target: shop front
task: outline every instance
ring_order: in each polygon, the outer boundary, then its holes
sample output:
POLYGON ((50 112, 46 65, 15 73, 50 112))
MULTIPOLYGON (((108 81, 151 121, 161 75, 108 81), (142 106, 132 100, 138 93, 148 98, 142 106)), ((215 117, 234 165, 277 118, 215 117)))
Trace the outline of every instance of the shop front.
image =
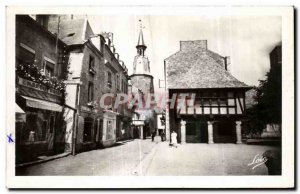
POLYGON ((102 144, 104 147, 108 147, 114 145, 116 142, 116 133, 117 121, 117 117, 118 113, 111 111, 105 111, 105 113, 103 115, 103 131, 102 140, 102 144))
POLYGON ((37 160, 38 157, 45 155, 50 155, 58 153, 64 152, 64 139, 60 138, 65 136, 62 127, 56 122, 62 118, 63 107, 58 104, 51 102, 31 97, 21 95, 17 95, 16 101, 18 106, 24 111, 24 116, 20 117, 20 113, 16 113, 16 163, 22 163, 34 160, 37 160))

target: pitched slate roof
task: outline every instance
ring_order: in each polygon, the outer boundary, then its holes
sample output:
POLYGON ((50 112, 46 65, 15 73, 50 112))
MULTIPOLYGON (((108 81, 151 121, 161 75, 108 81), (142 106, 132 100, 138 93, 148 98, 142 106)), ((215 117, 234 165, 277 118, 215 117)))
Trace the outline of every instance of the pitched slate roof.
MULTIPOLYGON (((72 20, 68 19, 70 20, 64 20, 60 21, 59 28, 59 38, 68 45, 82 44, 84 41, 86 37, 85 32, 86 34, 86 19, 76 19, 72 20)), ((49 31, 54 32, 52 33, 57 33, 57 30, 58 26, 57 22, 50 22, 48 25, 49 31)))
POLYGON ((167 87, 170 89, 176 89, 197 88, 201 89, 206 88, 249 88, 246 84, 238 80, 227 71, 221 61, 224 57, 217 54, 208 50, 204 47, 202 48, 198 47, 197 49, 183 49, 176 53, 165 59, 166 63, 167 72, 167 87))

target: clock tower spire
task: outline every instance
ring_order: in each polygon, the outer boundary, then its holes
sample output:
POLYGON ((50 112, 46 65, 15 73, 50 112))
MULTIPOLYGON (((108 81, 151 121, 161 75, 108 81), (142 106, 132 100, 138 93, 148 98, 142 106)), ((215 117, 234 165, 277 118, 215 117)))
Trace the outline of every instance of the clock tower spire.
POLYGON ((138 41, 136 48, 137 48, 137 53, 142 56, 144 56, 144 53, 147 47, 144 42, 143 32, 142 30, 143 26, 142 25, 141 20, 139 20, 140 24, 140 31, 138 41))
POLYGON ((142 74, 151 75, 150 70, 150 62, 148 58, 145 54, 145 51, 147 47, 145 44, 143 33, 142 29, 144 28, 142 25, 141 20, 139 20, 140 24, 140 29, 137 46, 136 45, 137 53, 137 54, 134 59, 134 63, 133 74, 142 74))

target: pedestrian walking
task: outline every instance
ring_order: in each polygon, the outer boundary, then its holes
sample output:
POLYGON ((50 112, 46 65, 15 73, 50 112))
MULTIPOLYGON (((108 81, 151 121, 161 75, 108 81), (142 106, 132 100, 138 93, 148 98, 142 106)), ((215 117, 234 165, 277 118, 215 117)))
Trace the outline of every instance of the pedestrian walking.
POLYGON ((154 140, 156 132, 154 130, 151 135, 152 139, 152 143, 154 140))
POLYGON ((171 134, 171 146, 173 146, 177 148, 177 134, 174 130, 171 134))
POLYGON ((164 140, 164 135, 165 135, 163 131, 160 133, 161 139, 162 143, 164 140))

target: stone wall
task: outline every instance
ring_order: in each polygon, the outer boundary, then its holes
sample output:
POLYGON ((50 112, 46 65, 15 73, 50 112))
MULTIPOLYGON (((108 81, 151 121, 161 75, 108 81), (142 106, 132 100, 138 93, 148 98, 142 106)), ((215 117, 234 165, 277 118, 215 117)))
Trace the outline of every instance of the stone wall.
MULTIPOLYGON (((88 46, 85 46, 83 50, 82 66, 80 79, 82 83, 80 87, 80 106, 85 106, 90 102, 88 98, 88 91, 89 83, 93 83, 94 89, 94 101, 99 102, 101 97, 103 93, 104 81, 105 71, 105 67, 104 63, 103 56, 99 55, 88 46), (90 57, 94 57, 94 69, 95 73, 91 73, 90 70, 89 65, 90 57)), ((102 109, 99 107, 98 112, 102 109)))
MULTIPOLYGON (((54 73, 54 75, 60 78, 62 77, 62 73, 63 68, 61 63, 57 63, 58 61, 58 53, 64 53, 65 46, 62 42, 58 41, 57 54, 56 51, 56 37, 42 27, 35 21, 31 17, 22 15, 24 16, 17 16, 16 19, 16 56, 18 57, 20 50, 21 44, 25 45, 34 50, 35 54, 35 64, 42 70, 44 60, 45 62, 44 56, 50 59, 56 63, 54 73)), ((65 60, 68 60, 66 54, 65 56, 65 60)))
POLYGON ((150 93, 154 93, 153 81, 153 77, 151 75, 139 74, 134 74, 130 76, 131 78, 133 84, 134 82, 134 86, 139 89, 146 95, 150 93))

